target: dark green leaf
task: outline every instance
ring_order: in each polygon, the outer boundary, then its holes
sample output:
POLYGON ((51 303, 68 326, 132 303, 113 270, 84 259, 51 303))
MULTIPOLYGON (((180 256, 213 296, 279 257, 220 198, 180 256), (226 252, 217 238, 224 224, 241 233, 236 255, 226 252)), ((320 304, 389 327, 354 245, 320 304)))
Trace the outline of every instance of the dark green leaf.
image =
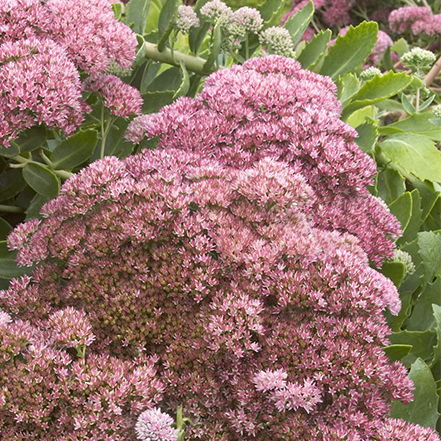
POLYGON ((431 210, 425 219, 423 225, 422 223, 421 229, 424 231, 437 230, 441 230, 441 196, 435 202, 431 210))
POLYGON ((213 38, 211 43, 210 48, 209 54, 206 62, 203 67, 204 71, 208 71, 211 69, 218 57, 220 52, 222 39, 220 22, 219 22, 214 26, 213 33, 213 38))
POLYGON ((45 143, 46 139, 46 131, 44 126, 35 126, 29 129, 28 129, 21 133, 19 137, 11 142, 18 147, 21 153, 24 153, 34 151, 40 147, 45 143))
POLYGON ((433 351, 433 346, 435 345, 437 338, 435 333, 431 331, 426 331, 422 332, 418 331, 411 331, 403 330, 405 331, 395 332, 388 336, 391 344, 399 344, 412 345, 412 349, 407 356, 403 359, 403 363, 408 366, 412 363, 419 357, 423 359, 427 359, 431 358, 433 351))
POLYGON ((415 189, 411 192, 412 202, 412 207, 411 216, 406 228, 403 233, 403 236, 398 239, 397 242, 398 245, 413 241, 416 237, 421 225, 421 218, 422 214, 421 205, 421 198, 417 189, 415 189))
POLYGON ((405 265, 400 262, 385 262, 381 268, 380 272, 391 280, 398 289, 405 275, 405 265))
POLYGON ((431 180, 437 182, 441 181, 441 152, 435 147, 433 142, 427 137, 410 133, 399 133, 390 136, 383 140, 379 145, 381 151, 393 162, 397 164, 407 172, 422 180, 431 180))
POLYGON ((39 194, 36 194, 30 203, 26 211, 26 219, 24 220, 28 220, 41 217, 40 216, 40 211, 43 205, 51 199, 47 197, 39 194))
POLYGON ((158 112, 163 106, 170 104, 173 102, 174 91, 162 91, 158 92, 147 92, 141 95, 144 101, 142 108, 142 114, 154 113, 158 112))
POLYGON ((332 34, 331 30, 327 29, 326 31, 322 31, 318 34, 314 35, 310 42, 306 43, 305 47, 297 58, 297 59, 301 64, 303 69, 309 69, 313 68, 323 55, 327 48, 332 34))
POLYGON ((428 283, 432 283, 435 276, 441 276, 441 232, 426 231, 418 233, 419 256, 421 256, 423 269, 424 270, 423 285, 424 289, 428 283))
POLYGON ((19 267, 16 262, 17 251, 9 251, 6 244, 6 241, 0 241, 0 279, 9 279, 16 278, 22 276, 26 274, 31 274, 33 268, 25 267, 19 267))
POLYGON ((392 410, 390 414, 392 418, 402 419, 410 423, 414 423, 426 427, 435 428, 439 415, 437 410, 439 397, 436 393, 436 384, 429 368, 423 360, 418 359, 412 364, 409 377, 413 382, 415 386, 413 393, 414 397, 413 401, 406 405, 398 401, 392 403, 392 410))
POLYGON ((407 355, 412 348, 412 346, 410 345, 403 345, 399 344, 401 345, 391 345, 387 347, 383 348, 386 354, 392 363, 394 361, 400 360, 407 355))
POLYGON ((151 3, 151 0, 131 0, 125 7, 126 23, 129 24, 133 23, 132 29, 135 33, 140 35, 144 34, 144 32, 151 3))
MULTIPOLYGON (((427 181, 422 182, 417 180, 413 185, 418 189, 420 194, 422 198, 421 206, 422 210, 422 223, 425 222, 430 213, 433 209, 437 201, 441 196, 441 192, 436 190, 433 182, 427 181)), ((431 229, 434 230, 438 229, 440 227, 436 227, 431 229)))
POLYGON ((284 23, 283 27, 288 30, 292 38, 294 46, 299 42, 310 22, 313 16, 314 12, 314 5, 312 1, 309 1, 302 9, 298 11, 284 23))
POLYGON ((400 222, 402 231, 405 230, 410 220, 412 212, 412 195, 408 191, 403 194, 388 206, 391 212, 400 222))
POLYGON ((31 163, 26 165, 23 169, 23 176, 28 185, 38 193, 49 198, 55 198, 59 192, 60 186, 60 182, 56 175, 52 171, 48 170, 45 166, 37 164, 31 163))
POLYGON ((155 79, 161 66, 161 64, 153 61, 154 60, 148 60, 143 69, 143 72, 141 80, 140 89, 140 93, 142 94, 148 91, 148 87, 151 82, 155 79))
POLYGON ((190 87, 190 78, 184 63, 185 62, 181 61, 180 66, 182 74, 182 81, 178 89, 175 94, 174 93, 173 100, 174 100, 181 96, 185 96, 187 93, 190 87))
POLYGON ((388 206, 399 197, 406 191, 405 183, 405 179, 401 176, 399 172, 391 168, 387 167, 386 168, 378 172, 377 180, 377 184, 378 196, 385 201, 388 206))
POLYGON ((378 37, 378 25, 374 22, 364 22, 355 28, 350 26, 347 32, 344 36, 338 36, 335 44, 330 49, 324 60, 323 64, 320 70, 320 74, 335 78, 351 71, 363 62, 372 52, 378 37))
POLYGON ((434 283, 428 283, 427 285, 417 299, 411 316, 410 317, 407 324, 407 329, 413 331, 425 331, 431 328, 434 323, 434 317, 432 311, 432 304, 441 305, 441 278, 437 277, 434 283))
POLYGON ((19 154, 20 152, 18 146, 14 145, 14 143, 12 143, 7 147, 0 145, 0 155, 5 157, 7 158, 11 158, 19 154))
POLYGON ((89 159, 93 152, 98 142, 98 132, 93 129, 88 129, 86 130, 81 130, 59 144, 52 153, 50 158, 53 165, 54 169, 65 169, 69 170, 81 164, 89 159))
POLYGON ((22 175, 22 170, 18 169, 12 169, 4 171, 0 174, 0 201, 4 201, 13 197, 23 190, 26 185, 26 183, 22 175))
POLYGON ((170 33, 172 32, 175 19, 179 3, 179 0, 166 0, 159 15, 158 28, 160 39, 158 43, 158 49, 161 53, 165 48, 169 38, 170 33))
MULTIPOLYGON (((397 316, 393 316, 388 310, 384 314, 387 320, 388 325, 393 332, 399 332, 404 322, 409 316, 411 312, 412 291, 405 291, 401 288, 403 288, 403 283, 400 288, 401 310, 397 316)), ((407 281, 408 277, 404 280, 407 281)))
POLYGON ((435 324, 434 329, 437 335, 437 344, 434 348, 434 352, 432 361, 430 365, 431 367, 433 366, 440 360, 441 356, 441 307, 436 304, 432 304, 433 315, 435 322, 435 324))
POLYGON ((374 148, 378 138, 378 133, 377 126, 372 123, 368 122, 357 126, 356 131, 358 132, 358 136, 355 140, 360 149, 367 153, 372 152, 374 148))
POLYGON ((206 20, 206 17, 200 14, 200 10, 209 0, 197 0, 194 10, 198 17, 200 21, 200 26, 197 28, 192 28, 189 33, 188 39, 191 52, 194 54, 198 54, 201 45, 212 23, 206 20))
POLYGON ((264 28, 273 26, 277 23, 284 6, 284 0, 266 0, 263 4, 257 7, 257 9, 260 13, 265 25, 264 28))
POLYGON ((360 81, 357 76, 351 73, 350 73, 337 77, 336 84, 338 88, 338 98, 342 104, 342 108, 344 108, 354 95, 359 91, 360 87, 360 81))
POLYGON ((176 67, 170 67, 164 71, 150 82, 146 89, 148 93, 149 92, 175 91, 179 89, 182 81, 182 72, 180 68, 176 67))
POLYGON ((9 233, 12 229, 12 227, 7 221, 0 217, 0 238, 1 240, 5 240, 9 234, 9 233))

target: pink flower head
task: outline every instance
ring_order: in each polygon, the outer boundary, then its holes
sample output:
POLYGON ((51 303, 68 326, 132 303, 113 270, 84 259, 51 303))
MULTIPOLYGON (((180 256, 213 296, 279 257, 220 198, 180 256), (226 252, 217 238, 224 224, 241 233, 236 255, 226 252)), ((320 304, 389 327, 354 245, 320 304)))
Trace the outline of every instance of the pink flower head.
POLYGON ((432 13, 431 9, 426 7, 412 6, 408 6, 393 10, 389 16, 389 25, 392 30, 396 32, 401 33, 405 32, 415 21, 423 19, 433 14, 432 13))
POLYGON ((198 27, 200 23, 198 18, 195 12, 191 6, 185 5, 179 5, 177 12, 177 16, 175 25, 177 29, 184 33, 188 33, 192 27, 198 27))
POLYGON ((126 117, 130 116, 132 113, 136 114, 140 114, 143 101, 139 91, 135 88, 125 83, 119 78, 110 74, 102 74, 95 77, 88 77, 83 83, 85 90, 96 92, 104 99, 105 106, 109 108, 110 114, 117 116, 126 117))
POLYGON ((267 370, 258 372, 253 379, 256 389, 264 392, 269 391, 275 389, 283 389, 286 385, 287 373, 280 369, 275 371, 267 370))
POLYGON ((4 327, 5 326, 12 321, 12 320, 9 314, 5 313, 4 311, 0 311, 0 327, 4 327))
POLYGON ((86 112, 90 111, 89 106, 82 100, 79 73, 63 48, 50 39, 38 39, 33 37, 26 40, 19 40, 15 42, 6 42, 0 45, 0 93, 2 97, 0 108, 3 117, 0 123, 0 143, 8 145, 10 139, 17 137, 19 133, 27 128, 44 123, 51 128, 59 128, 69 135, 80 125, 86 112))
POLYGON ((92 75, 96 75, 107 70, 112 60, 116 62, 121 68, 130 68, 131 64, 135 57, 137 42, 135 34, 124 24, 116 20, 110 3, 106 0, 46 0, 46 6, 52 14, 51 34, 58 43, 65 47, 71 58, 76 64, 80 68, 92 75))
POLYGON ((383 54, 385 50, 393 45, 393 42, 389 35, 383 31, 379 30, 378 33, 378 37, 377 41, 373 50, 373 54, 383 54))
POLYGON ((178 435, 178 430, 171 427, 174 422, 170 416, 157 408, 151 408, 140 414, 136 423, 135 428, 138 440, 145 441, 177 441, 178 435))
POLYGON ((194 99, 184 97, 164 108, 157 114, 139 116, 129 126, 126 137, 138 143, 145 134, 148 138, 159 137, 159 148, 174 147, 217 158, 224 166, 242 169, 251 165, 266 157, 286 161, 296 173, 301 173, 314 190, 316 197, 312 214, 316 226, 333 231, 348 232, 357 237, 370 259, 378 265, 385 256, 392 256, 394 244, 390 237, 396 237, 400 232, 399 223, 380 200, 370 195, 366 187, 371 183, 376 171, 375 162, 359 149, 354 142, 356 132, 348 125, 339 120, 341 109, 334 84, 330 79, 301 69, 299 62, 274 55, 245 61, 244 65, 218 71, 208 77, 200 94, 194 99))
POLYGON ((415 35, 422 33, 433 36, 433 35, 437 35, 441 34, 441 14, 434 15, 430 15, 426 16, 421 19, 415 21, 411 26, 412 33, 415 35))
POLYGON ((247 7, 242 7, 234 12, 231 18, 231 23, 229 27, 229 31, 234 35, 238 37, 244 37, 249 32, 256 34, 262 29, 263 25, 263 20, 260 14, 256 9, 247 7))

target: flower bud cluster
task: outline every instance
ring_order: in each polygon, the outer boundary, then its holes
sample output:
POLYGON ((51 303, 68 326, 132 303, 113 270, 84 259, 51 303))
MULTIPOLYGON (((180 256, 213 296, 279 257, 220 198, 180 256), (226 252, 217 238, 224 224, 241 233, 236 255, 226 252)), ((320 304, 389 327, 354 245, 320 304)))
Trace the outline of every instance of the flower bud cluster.
POLYGON ((336 95, 335 84, 328 78, 303 70, 298 62, 278 56, 269 56, 249 60, 242 65, 216 72, 208 77, 201 92, 195 99, 183 98, 154 115, 145 115, 133 120, 125 136, 133 142, 139 142, 145 133, 148 138, 159 137, 159 148, 175 147, 196 152, 216 158, 224 165, 236 168, 247 167, 264 157, 270 157, 288 162, 296 172, 301 173, 314 190, 316 197, 311 215, 316 225, 323 229, 345 231, 357 237, 370 259, 377 264, 393 254, 393 240, 400 232, 399 224, 380 200, 370 195, 366 186, 372 182, 376 172, 375 162, 353 142, 357 134, 350 126, 340 121, 341 107, 336 95))
POLYGON ((192 27, 198 27, 200 23, 199 19, 191 6, 182 5, 178 7, 176 20, 175 25, 177 29, 184 33, 188 33, 192 27))

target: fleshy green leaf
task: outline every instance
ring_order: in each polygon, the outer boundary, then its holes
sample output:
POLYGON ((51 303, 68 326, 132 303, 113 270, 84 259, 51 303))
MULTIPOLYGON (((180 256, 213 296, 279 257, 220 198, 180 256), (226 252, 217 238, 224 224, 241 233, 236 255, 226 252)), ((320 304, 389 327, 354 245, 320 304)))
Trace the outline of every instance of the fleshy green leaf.
POLYGON ((419 256, 421 256, 424 273, 423 282, 423 287, 432 282, 434 277, 441 276, 441 232, 426 231, 418 233, 419 256))
POLYGON ((395 344, 397 345, 392 345, 383 348, 386 354, 392 363, 394 361, 400 360, 407 355, 412 348, 412 346, 411 345, 407 345, 395 344))
POLYGON ((412 198, 411 211, 411 216, 409 221, 403 233, 403 236, 398 239, 397 242, 398 245, 408 242, 410 242, 415 239, 420 228, 421 224, 421 218, 422 214, 421 205, 421 198, 419 193, 417 189, 414 189, 410 194, 412 198))
POLYGON ((32 219, 41 217, 40 216, 40 211, 43 205, 51 199, 47 197, 39 194, 36 194, 31 201, 26 211, 26 221, 32 219))
POLYGON ((172 31, 179 3, 178 0, 166 0, 163 6, 159 16, 158 27, 159 35, 161 36, 157 46, 159 51, 162 52, 165 48, 167 44, 171 31, 172 31))
POLYGON ((435 322, 435 324, 434 329, 437 335, 437 344, 434 348, 434 353, 433 358, 431 363, 431 367, 434 366, 441 357, 441 306, 440 306, 436 304, 432 304, 433 315, 435 322))
POLYGON ((390 72, 382 76, 377 75, 371 80, 366 82, 352 99, 350 103, 344 109, 342 118, 345 119, 353 112, 358 109, 375 104, 385 99, 390 98, 398 93, 408 86, 413 79, 405 73, 398 73, 390 72))
POLYGON ((430 120, 434 118, 432 111, 428 111, 423 113, 416 113, 402 120, 380 128, 380 135, 390 135, 396 133, 410 132, 416 134, 423 135, 435 141, 441 141, 441 125, 435 124, 430 120))
POLYGON ((24 180, 22 175, 22 171, 18 169, 9 169, 11 170, 6 170, 0 173, 0 201, 4 201, 11 198, 15 196, 22 191, 26 184, 25 180, 24 180))
POLYGON ((6 238, 11 230, 12 230, 12 227, 7 221, 0 217, 0 239, 2 240, 6 239, 6 238))
POLYGON ((276 25, 284 6, 284 0, 266 0, 263 4, 257 7, 257 9, 260 13, 263 20, 265 24, 265 28, 270 27, 276 25))
POLYGON ((153 0, 131 0, 125 7, 126 23, 129 24, 133 23, 132 31, 143 36, 145 28, 150 7, 153 0))
POLYGON ((374 22, 364 22, 355 28, 350 26, 347 32, 344 36, 338 36, 335 44, 330 49, 324 60, 323 64, 320 70, 320 74, 335 78, 351 71, 363 62, 372 52, 378 37, 378 25, 374 22))
POLYGON ((387 167, 385 169, 378 172, 377 179, 377 186, 378 196, 385 201, 388 206, 399 197, 406 192, 405 179, 401 176, 399 172, 391 168, 387 167))
POLYGON ((156 113, 164 106, 170 104, 173 102, 174 91, 160 91, 156 92, 147 92, 141 95, 144 101, 142 108, 142 114, 156 113))
POLYGON ((357 76, 351 73, 339 76, 336 82, 338 89, 338 98, 342 104, 342 108, 344 108, 353 96, 359 91, 360 87, 360 81, 357 76))
POLYGON ((189 33, 188 39, 191 52, 194 54, 198 54, 199 50, 204 39, 206 35, 210 28, 211 24, 206 18, 200 14, 200 10, 209 0, 197 0, 196 4, 193 8, 198 17, 200 21, 200 26, 197 28, 192 28, 189 33))
POLYGON ((434 317, 432 311, 432 306, 433 304, 441 306, 441 278, 437 277, 434 283, 428 283, 417 299, 412 314, 409 319, 407 325, 407 329, 413 331, 425 331, 431 328, 434 323, 434 317))
POLYGON ((45 166, 37 164, 32 163, 28 163, 23 169, 23 176, 28 185, 34 190, 38 193, 49 198, 55 198, 59 192, 60 186, 60 182, 56 175, 52 171, 48 170, 45 166))
POLYGON ((116 19, 119 20, 121 19, 122 15, 122 4, 120 3, 112 3, 112 9, 114 13, 116 19))
POLYGON ((415 114, 416 110, 412 103, 409 100, 406 96, 407 95, 402 94, 401 97, 401 102, 405 111, 408 115, 412 115, 415 114))
POLYGON ((203 67, 204 71, 207 71, 211 69, 218 57, 220 52, 222 39, 220 23, 219 22, 214 26, 213 33, 213 37, 208 57, 203 67))
POLYGON ((391 212, 400 222, 402 231, 405 230, 411 218, 412 210, 412 195, 408 191, 403 194, 388 206, 391 212))
POLYGON ((11 158, 19 154, 20 152, 19 147, 13 144, 15 143, 12 143, 7 147, 0 145, 0 155, 3 156, 7 158, 11 158))
POLYGON ((174 100, 181 96, 185 96, 187 93, 190 87, 190 78, 184 63, 185 62, 181 61, 180 66, 182 74, 182 81, 178 89, 175 94, 174 93, 173 100, 174 100))
POLYGON ((21 153, 31 152, 39 148, 45 143, 46 139, 46 131, 44 126, 35 126, 21 133, 19 137, 10 143, 17 146, 21 153))
POLYGON ((179 88, 182 81, 182 72, 180 68, 176 67, 170 67, 154 78, 148 85, 146 89, 147 92, 171 91, 175 91, 179 88))
POLYGON ((304 48, 297 58, 297 61, 299 61, 303 69, 309 69, 313 68, 323 55, 327 48, 332 34, 331 30, 327 29, 326 31, 322 31, 318 34, 314 35, 310 42, 306 43, 304 48))
POLYGON ((423 359, 427 359, 431 358, 433 351, 433 347, 436 342, 436 334, 430 330, 422 332, 418 331, 411 331, 403 330, 405 331, 393 332, 388 338, 392 344, 401 344, 412 345, 412 349, 407 356, 403 359, 403 363, 408 366, 412 363, 419 357, 423 359))
POLYGON ((441 181, 441 152, 435 147, 433 142, 427 137, 410 133, 399 133, 388 137, 379 144, 380 150, 393 162, 402 167, 405 171, 414 175, 421 180, 429 180, 437 182, 441 181))
POLYGON ((284 23, 283 27, 288 30, 292 38, 294 46, 299 42, 310 22, 313 16, 314 12, 314 5, 312 1, 309 1, 302 9, 298 11, 284 23))
POLYGON ((398 54, 400 57, 405 53, 409 51, 409 45, 407 41, 403 38, 401 38, 395 42, 391 47, 390 49, 398 54))
POLYGON ((406 405, 398 401, 392 403, 392 410, 390 414, 392 418, 402 419, 410 423, 418 424, 424 427, 428 427, 435 428, 439 415, 437 410, 439 397, 436 392, 436 384, 429 368, 425 362, 419 358, 412 364, 409 377, 413 382, 415 386, 413 393, 414 397, 413 401, 406 405))
POLYGON ((405 275, 405 265, 400 262, 385 262, 381 268, 380 272, 391 280, 398 289, 405 275))
POLYGON ((16 260, 17 252, 8 250, 6 243, 6 241, 0 241, 0 279, 10 279, 19 277, 32 272, 33 268, 25 267, 20 267, 16 264, 16 260))
POLYGON ((93 152, 98 142, 98 132, 94 129, 88 129, 86 130, 81 130, 59 144, 52 153, 50 158, 53 165, 54 169, 65 169, 69 170, 81 164, 89 159, 93 152))
POLYGON ((354 140, 363 152, 369 153, 372 152, 374 148, 378 138, 378 133, 377 126, 368 122, 357 126, 358 137, 354 140))

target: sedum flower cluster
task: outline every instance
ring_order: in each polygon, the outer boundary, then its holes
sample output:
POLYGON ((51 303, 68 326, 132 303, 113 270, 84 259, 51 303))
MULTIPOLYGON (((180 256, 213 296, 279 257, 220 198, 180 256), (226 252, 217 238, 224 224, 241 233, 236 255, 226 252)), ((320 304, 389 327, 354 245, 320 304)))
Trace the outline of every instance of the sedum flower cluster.
MULTIPOLYGON (((120 69, 129 69, 135 56, 137 42, 135 34, 126 26, 115 19, 110 3, 106 0, 47 0, 43 2, 39 0, 3 0, 0 5, 0 112, 3 116, 0 125, 0 143, 6 146, 24 130, 35 125, 45 124, 50 128, 63 130, 67 136, 80 126, 85 114, 91 110, 81 96, 82 88, 80 74, 96 76, 117 65, 120 69)), ((122 115, 140 100, 139 92, 135 90, 124 98, 122 115)))
POLYGON ((389 331, 382 313, 387 306, 394 315, 400 310, 399 296, 392 282, 369 266, 365 240, 324 221, 327 199, 337 207, 341 197, 360 199, 355 204, 374 207, 378 240, 391 245, 385 238, 392 221, 386 209, 361 190, 371 178, 370 161, 352 143, 354 132, 338 120, 339 111, 331 80, 300 69, 295 61, 271 55, 209 76, 199 100, 182 99, 156 116, 140 118, 131 128, 131 138, 158 129, 162 147, 123 159, 107 157, 90 165, 65 183, 58 197, 42 207, 43 220, 31 220, 17 227, 8 238, 8 247, 16 250, 20 265, 35 265, 31 275, 13 281, 9 289, 0 293, 0 364, 0 440, 176 440, 170 418, 181 405, 192 424, 186 427, 185 440, 259 441, 268 440, 439 441, 432 430, 388 418, 390 400, 412 400, 412 385, 399 361, 390 363, 383 351, 389 331))
POLYGON ((375 162, 359 149, 354 140, 357 135, 356 131, 340 120, 341 107, 336 95, 336 87, 330 79, 302 69, 297 61, 277 56, 268 56, 247 61, 244 65, 216 72, 207 79, 201 92, 195 99, 183 98, 153 115, 142 115, 132 122, 126 135, 132 142, 139 142, 145 134, 148 138, 159 137, 159 148, 176 147, 216 158, 225 166, 236 168, 248 167, 266 156, 289 163, 295 172, 302 174, 315 193, 315 197, 310 216, 316 226, 325 230, 347 232, 358 238, 361 246, 375 264, 380 264, 384 257, 392 257, 394 245, 393 240, 400 232, 399 224, 380 199, 373 197, 365 187, 372 183, 376 170, 375 162))

